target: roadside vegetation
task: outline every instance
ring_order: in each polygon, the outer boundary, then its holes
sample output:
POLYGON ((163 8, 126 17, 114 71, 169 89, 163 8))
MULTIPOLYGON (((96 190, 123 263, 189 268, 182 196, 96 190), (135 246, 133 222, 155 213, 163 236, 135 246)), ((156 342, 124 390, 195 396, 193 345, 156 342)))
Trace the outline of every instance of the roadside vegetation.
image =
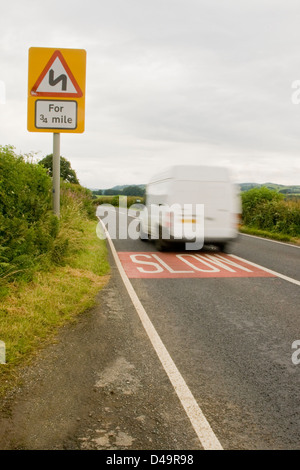
MULTIPOLYGON (((300 194, 297 193, 298 186, 286 188, 282 186, 268 183, 268 186, 250 184, 242 186, 252 186, 250 189, 241 191, 242 204, 242 223, 240 226, 240 232, 283 241, 300 244, 300 194)), ((99 195, 93 192, 96 204, 109 204, 118 207, 122 202, 123 193, 112 195, 99 195)), ((145 197, 137 195, 135 196, 126 196, 127 208, 131 207, 133 204, 138 203, 144 204, 145 197)))
MULTIPOLYGON (((0 394, 4 392, 17 376, 16 369, 27 363, 41 347, 54 339, 60 326, 77 320, 78 315, 94 305, 96 294, 107 281, 109 272, 106 243, 96 236, 97 219, 95 215, 96 205, 106 203, 118 207, 121 196, 126 196, 127 208, 136 203, 145 203, 142 194, 130 195, 123 190, 117 195, 94 194, 79 184, 76 174, 67 160, 63 159, 61 167, 61 215, 59 219, 52 212, 51 155, 38 163, 30 156, 17 155, 12 146, 0 147, 0 340, 6 344, 6 364, 0 364, 0 394)), ((300 237, 300 198, 292 197, 265 187, 257 187, 242 192, 242 232, 299 243, 300 237)))
POLYGON ((271 189, 264 187, 250 189, 241 193, 242 201, 242 221, 241 232, 279 240, 300 243, 300 198, 296 197, 292 198, 288 198, 283 194, 271 189))
POLYGON ((59 327, 70 321, 76 321, 79 314, 94 305, 96 294, 107 281, 109 270, 106 245, 105 241, 98 238, 96 234, 97 220, 91 192, 78 184, 61 181, 61 215, 59 220, 52 212, 52 183, 49 170, 42 165, 34 162, 32 157, 16 155, 12 146, 0 147, 0 340, 6 344, 6 364, 0 364, 0 394, 9 386, 16 375, 16 367, 24 364, 45 344, 53 339, 59 327))

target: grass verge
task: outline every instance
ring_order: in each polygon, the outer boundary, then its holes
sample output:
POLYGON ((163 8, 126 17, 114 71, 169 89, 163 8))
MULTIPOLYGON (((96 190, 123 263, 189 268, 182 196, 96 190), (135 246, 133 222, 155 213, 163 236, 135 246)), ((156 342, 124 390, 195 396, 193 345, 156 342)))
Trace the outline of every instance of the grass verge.
POLYGON ((276 233, 268 231, 252 228, 243 225, 239 227, 239 232, 247 234, 257 236, 264 238, 268 238, 274 240, 285 242, 293 243, 297 245, 300 245, 300 240, 299 238, 291 237, 292 236, 286 234, 276 233))
POLYGON ((109 265, 107 259, 107 250, 105 240, 100 240, 96 234, 96 228, 97 222, 88 220, 84 224, 81 240, 80 248, 73 251, 65 261, 63 266, 52 266, 49 270, 36 272, 33 280, 28 283, 15 283, 10 286, 8 295, 1 299, 0 314, 0 340, 5 343, 6 351, 6 364, 0 364, 0 396, 16 382, 18 367, 27 364, 43 346, 54 340, 59 328, 67 323, 76 321, 79 315, 94 305, 96 295, 109 279, 109 265))

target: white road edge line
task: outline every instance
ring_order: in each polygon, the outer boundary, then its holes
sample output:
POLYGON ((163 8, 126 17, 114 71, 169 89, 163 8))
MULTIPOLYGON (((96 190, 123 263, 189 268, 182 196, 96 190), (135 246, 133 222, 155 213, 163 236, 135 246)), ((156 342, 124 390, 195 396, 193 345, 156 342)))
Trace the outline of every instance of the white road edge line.
POLYGON ((280 241, 267 238, 258 236, 256 235, 252 235, 240 232, 239 235, 245 236, 248 237, 257 238, 261 240, 266 241, 283 245, 294 248, 296 248, 300 249, 300 246, 296 245, 286 242, 280 242, 280 241))
POLYGON ((236 259, 251 265, 267 272, 274 275, 275 276, 283 279, 289 282, 297 285, 300 286, 300 281, 284 275, 275 271, 269 269, 260 265, 254 263, 244 259, 238 256, 231 254, 230 255, 230 256, 236 259))
POLYGON ((187 385, 172 359, 148 316, 124 270, 110 236, 106 228, 101 219, 99 219, 107 238, 115 261, 123 281, 130 297, 148 336, 164 368, 191 423, 204 450, 223 450, 221 445, 187 385))

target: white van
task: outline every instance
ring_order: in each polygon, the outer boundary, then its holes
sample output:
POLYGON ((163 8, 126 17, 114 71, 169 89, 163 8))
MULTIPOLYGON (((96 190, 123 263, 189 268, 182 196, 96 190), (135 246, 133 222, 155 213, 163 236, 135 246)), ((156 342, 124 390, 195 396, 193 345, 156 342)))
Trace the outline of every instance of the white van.
POLYGON ((228 170, 222 167, 204 166, 188 166, 180 165, 171 167, 152 177, 146 188, 146 197, 144 210, 140 214, 140 238, 144 240, 155 239, 157 249, 162 250, 167 247, 170 242, 186 242, 186 249, 199 249, 205 244, 215 244, 220 250, 225 251, 227 242, 234 240, 238 235, 238 225, 241 208, 238 186, 232 183, 228 170), (201 245, 194 243, 203 240, 201 245), (196 248, 192 248, 193 242, 196 248))

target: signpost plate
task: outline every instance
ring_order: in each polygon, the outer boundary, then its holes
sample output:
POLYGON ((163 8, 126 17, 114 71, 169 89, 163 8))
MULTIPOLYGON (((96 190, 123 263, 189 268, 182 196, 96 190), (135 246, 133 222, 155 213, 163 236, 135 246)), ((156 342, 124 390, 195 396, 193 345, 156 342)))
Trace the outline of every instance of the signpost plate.
POLYGON ((61 133, 61 131, 65 129, 77 129, 77 102, 72 100, 41 100, 39 99, 35 101, 35 127, 39 129, 59 129, 61 133))
POLYGON ((85 95, 86 51, 82 49, 62 49, 31 47, 29 51, 28 86, 28 116, 27 127, 30 132, 50 132, 59 133, 63 132, 76 133, 84 133, 85 95))

